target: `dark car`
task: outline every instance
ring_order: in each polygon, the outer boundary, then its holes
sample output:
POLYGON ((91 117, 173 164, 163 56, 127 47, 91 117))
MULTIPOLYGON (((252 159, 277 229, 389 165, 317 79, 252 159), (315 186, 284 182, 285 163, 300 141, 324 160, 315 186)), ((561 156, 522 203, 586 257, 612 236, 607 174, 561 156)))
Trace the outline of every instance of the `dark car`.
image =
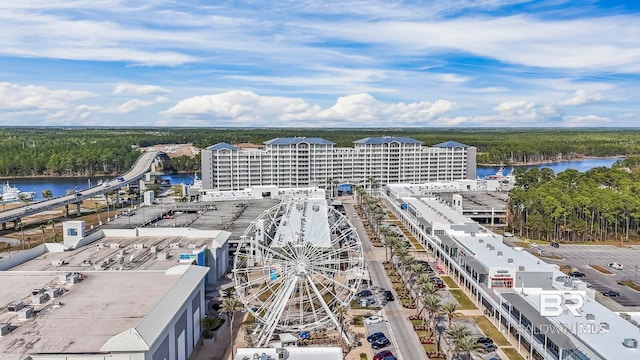
POLYGON ((392 352, 389 350, 384 350, 378 353, 373 356, 373 360, 381 360, 385 359, 390 356, 393 356, 392 352))
POLYGON ((372 292, 370 290, 366 289, 357 293, 357 296, 360 297, 365 297, 372 296, 372 292))
POLYGON ((394 301, 394 297, 393 293, 389 290, 386 290, 384 293, 385 299, 388 301, 394 301))
POLYGON ((555 248, 559 248, 559 243, 555 242, 552 242, 550 245, 555 248))
POLYGON ((374 341, 371 345, 373 349, 380 349, 386 347, 390 345, 390 342, 388 338, 384 337, 383 337, 374 341))
POLYGON ((619 292, 611 290, 607 290, 607 291, 602 292, 603 296, 610 297, 618 297, 620 296, 619 292))
POLYGON ((386 338, 385 334, 382 332, 376 332, 374 333, 373 333, 367 337, 367 341, 371 343, 381 338, 386 338))
POLYGON ((126 180, 122 177, 118 177, 117 180, 119 182, 123 182, 126 180))
POLYGON ((488 353, 489 352, 495 351, 497 348, 497 346, 493 343, 484 343, 480 349, 480 350, 488 353))
POLYGON ((478 343, 487 344, 492 344, 493 342, 493 340, 491 338, 487 337, 479 337, 477 340, 478 343))
POLYGON ((397 360, 397 359, 394 355, 390 355, 386 357, 381 360, 397 360))
POLYGON ((571 272, 567 275, 574 277, 585 277, 586 275, 582 272, 576 271, 572 271, 574 272, 571 272))

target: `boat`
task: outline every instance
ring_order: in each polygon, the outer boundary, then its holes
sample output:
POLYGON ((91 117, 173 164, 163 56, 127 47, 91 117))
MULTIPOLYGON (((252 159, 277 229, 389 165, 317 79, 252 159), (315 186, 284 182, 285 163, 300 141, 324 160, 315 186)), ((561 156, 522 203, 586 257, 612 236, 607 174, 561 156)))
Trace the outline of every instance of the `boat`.
POLYGON ((18 188, 14 186, 11 186, 8 182, 2 186, 2 192, 1 194, 2 198, 2 202, 6 203, 22 201, 31 201, 35 198, 36 192, 30 192, 22 191, 18 188))
POLYGON ((198 189, 202 189, 202 180, 198 177, 197 173, 194 173, 194 181, 192 187, 198 189))

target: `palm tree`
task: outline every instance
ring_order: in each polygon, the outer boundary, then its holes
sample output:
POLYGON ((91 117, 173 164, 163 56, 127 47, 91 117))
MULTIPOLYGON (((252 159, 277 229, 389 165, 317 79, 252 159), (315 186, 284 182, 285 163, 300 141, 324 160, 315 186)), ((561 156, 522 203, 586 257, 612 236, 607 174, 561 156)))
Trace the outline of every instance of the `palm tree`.
POLYGON ((448 326, 450 329, 452 320, 460 313, 457 312, 458 306, 456 303, 452 302, 448 302, 448 303, 443 304, 441 309, 443 313, 447 315, 448 321, 448 326))
POLYGON ((235 312, 239 309, 241 304, 239 300, 235 296, 230 298, 225 298, 222 303, 221 309, 227 316, 227 320, 230 325, 230 330, 231 338, 230 342, 231 348, 231 357, 233 360, 234 352, 234 342, 233 323, 235 312))
POLYGON ((423 299, 424 306, 427 311, 432 322, 431 335, 434 336, 436 331, 436 319, 440 310, 441 306, 440 299, 435 295, 426 295, 423 299))
POLYGON ((231 286, 222 290, 223 293, 222 298, 225 299, 230 299, 235 298, 236 294, 236 290, 235 287, 231 286))
POLYGON ((21 236, 22 248, 25 249, 25 243, 24 232, 24 228, 25 224, 21 221, 16 224, 16 228, 20 230, 21 232, 21 236))
POLYGON ((52 241, 53 239, 55 243, 55 221, 54 219, 50 219, 47 223, 51 225, 52 235, 52 241))
POLYGON ((347 312, 347 308, 343 306, 338 306, 335 311, 339 316, 340 332, 340 340, 342 346, 343 344, 345 331, 344 333, 344 316, 347 312))
POLYGON ((462 324, 454 324, 449 327, 447 334, 453 340, 454 346, 453 351, 455 356, 457 357, 459 350, 457 346, 458 342, 462 339, 471 335, 471 333, 466 325, 462 324))
POLYGON ((42 197, 48 200, 52 198, 53 198, 53 194, 51 190, 50 189, 46 189, 41 192, 42 197))
POLYGON ((42 244, 46 243, 45 242, 45 232, 46 226, 43 224, 42 224, 38 227, 41 231, 42 235, 42 244))
POLYGON ((3 211, 6 211, 6 207, 4 199, 1 193, 0 195, 0 202, 1 202, 3 207, 3 211))
POLYGON ((471 352, 476 350, 482 346, 478 343, 475 337, 469 335, 464 337, 460 339, 455 343, 456 349, 460 352, 464 352, 467 359, 471 359, 471 352))

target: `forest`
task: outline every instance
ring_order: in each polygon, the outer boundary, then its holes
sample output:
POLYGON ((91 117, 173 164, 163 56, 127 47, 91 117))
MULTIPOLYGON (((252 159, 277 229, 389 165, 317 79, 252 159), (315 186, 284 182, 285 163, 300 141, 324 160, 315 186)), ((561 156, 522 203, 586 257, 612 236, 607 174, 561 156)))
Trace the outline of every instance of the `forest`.
POLYGON ((525 170, 521 168, 514 170, 516 185, 510 192, 510 226, 515 233, 526 238, 534 238, 554 242, 574 242, 614 240, 619 241, 638 240, 640 232, 640 174, 640 157, 635 156, 616 162, 611 169, 603 167, 592 169, 584 173, 570 169, 555 175, 549 168, 525 170))
MULTIPOLYGON (((604 157, 608 156, 640 154, 640 130, 592 129, 446 129, 428 128, 342 129, 286 128, 103 128, 63 127, 5 127, 0 130, 0 176, 51 176, 110 175, 125 172, 139 156, 137 148, 151 145, 177 143, 192 143, 195 147, 203 148, 221 142, 236 143, 249 142, 258 144, 286 133, 286 137, 321 137, 335 142, 336 146, 345 147, 353 146, 352 142, 360 138, 384 136, 407 136, 423 141, 426 146, 452 140, 478 148, 478 164, 501 164, 506 165, 567 160, 588 156, 604 157)), ((194 172, 200 168, 199 158, 173 158, 174 170, 194 172)))

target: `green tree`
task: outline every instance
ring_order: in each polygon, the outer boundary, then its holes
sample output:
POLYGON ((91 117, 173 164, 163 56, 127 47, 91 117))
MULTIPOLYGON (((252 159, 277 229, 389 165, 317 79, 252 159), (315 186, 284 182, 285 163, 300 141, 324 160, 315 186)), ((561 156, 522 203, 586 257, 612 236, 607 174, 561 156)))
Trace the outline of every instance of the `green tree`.
POLYGON ((48 200, 52 198, 53 198, 53 194, 51 190, 50 189, 46 189, 41 192, 42 197, 48 200))
POLYGON ((223 312, 227 315, 227 320, 230 326, 230 331, 231 335, 230 336, 231 356, 233 359, 234 353, 234 341, 233 324, 235 313, 241 306, 241 304, 237 298, 231 297, 232 298, 227 298, 223 300, 221 308, 223 312))

